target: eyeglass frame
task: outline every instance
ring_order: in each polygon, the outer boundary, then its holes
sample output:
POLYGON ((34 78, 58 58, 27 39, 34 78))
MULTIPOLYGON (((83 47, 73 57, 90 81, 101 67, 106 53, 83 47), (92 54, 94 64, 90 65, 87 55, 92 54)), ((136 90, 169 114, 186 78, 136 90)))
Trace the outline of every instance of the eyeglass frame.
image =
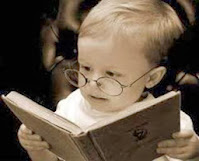
MULTIPOLYGON (((102 76, 104 77, 100 77, 96 80, 92 80, 91 78, 91 80, 86 77, 83 73, 78 70, 74 69, 63 69, 64 75, 66 75, 66 71, 72 70, 73 71, 80 73, 85 79, 85 84, 82 86, 77 88, 81 88, 83 87, 88 83, 91 81, 97 82, 96 83, 98 88, 103 92, 111 96, 118 96, 122 94, 124 90, 124 88, 130 87, 134 84, 139 80, 145 76, 149 73, 155 68, 159 66, 156 66, 152 68, 141 76, 139 77, 131 83, 128 85, 124 85, 117 80, 113 78, 102 76), (111 79, 115 81, 120 85, 121 89, 122 89, 120 93, 116 95, 111 95, 105 92, 99 87, 98 83, 99 79, 102 79, 105 78, 111 79)), ((65 77, 67 80, 66 76, 65 77)), ((71 84, 70 81, 69 83, 71 84)))

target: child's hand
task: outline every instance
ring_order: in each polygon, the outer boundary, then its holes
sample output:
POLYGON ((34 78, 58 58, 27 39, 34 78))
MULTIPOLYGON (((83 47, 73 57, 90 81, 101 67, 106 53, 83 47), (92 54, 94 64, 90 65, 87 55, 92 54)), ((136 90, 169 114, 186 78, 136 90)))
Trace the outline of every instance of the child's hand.
POLYGON ((35 134, 23 124, 22 124, 19 129, 18 131, 18 135, 19 141, 23 148, 28 151, 33 151, 40 150, 49 149, 49 144, 47 143, 48 142, 42 141, 42 139, 39 135, 35 134))
POLYGON ((169 140, 161 141, 163 142, 158 143, 157 153, 168 155, 170 157, 183 160, 192 159, 198 157, 199 157, 199 137, 192 131, 183 131, 175 133, 172 135, 173 139, 169 140))

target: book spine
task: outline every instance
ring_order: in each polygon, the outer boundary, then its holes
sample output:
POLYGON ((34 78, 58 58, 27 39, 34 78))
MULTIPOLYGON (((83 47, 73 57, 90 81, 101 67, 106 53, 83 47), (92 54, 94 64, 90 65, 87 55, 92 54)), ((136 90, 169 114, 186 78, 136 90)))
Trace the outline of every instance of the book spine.
POLYGON ((104 161, 100 155, 95 147, 94 143, 93 143, 90 135, 89 134, 88 132, 87 134, 76 137, 73 137, 73 138, 80 150, 83 154, 84 156, 87 160, 88 161, 104 161))

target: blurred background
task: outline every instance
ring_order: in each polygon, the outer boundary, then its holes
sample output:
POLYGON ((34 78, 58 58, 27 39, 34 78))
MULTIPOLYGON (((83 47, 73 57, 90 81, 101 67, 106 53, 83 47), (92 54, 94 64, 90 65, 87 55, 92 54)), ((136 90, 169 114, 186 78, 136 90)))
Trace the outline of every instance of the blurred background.
MULTIPOLYGON (((1 22, 1 38, 2 40, 0 56, 0 94, 4 94, 11 90, 15 90, 30 96, 34 99, 37 100, 39 96, 47 94, 49 89, 48 87, 49 79, 45 74, 43 70, 41 62, 41 58, 40 41, 39 42, 41 25, 43 17, 47 14, 52 17, 55 16, 58 3, 56 0, 31 0, 29 1, 23 0, 19 1, 6 1, 1 7, 1 12, 2 17, 1 22)), ((27 156, 19 145, 16 138, 18 128, 20 123, 3 104, 0 99, 0 161, 17 161, 28 160, 27 156)))

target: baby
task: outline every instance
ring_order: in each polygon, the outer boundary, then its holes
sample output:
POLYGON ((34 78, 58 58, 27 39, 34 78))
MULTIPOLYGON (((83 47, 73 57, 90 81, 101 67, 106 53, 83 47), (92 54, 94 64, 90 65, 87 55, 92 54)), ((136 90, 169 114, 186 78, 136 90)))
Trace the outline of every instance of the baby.
MULTIPOLYGON (((78 56, 79 70, 71 69, 65 70, 66 79, 73 85, 79 88, 66 98, 59 102, 57 108, 56 113, 75 123, 83 129, 103 119, 128 108, 134 103, 143 101, 154 97, 150 94, 143 96, 143 91, 151 88, 158 84, 162 79, 166 72, 166 68, 160 65, 160 61, 168 54, 168 50, 174 42, 183 32, 183 28, 181 23, 173 9, 164 2, 157 0, 102 0, 88 15, 81 26, 78 42, 78 48, 79 54, 78 56)), ((189 116, 181 111, 181 131, 173 134, 173 139, 163 141, 158 144, 157 153, 164 154, 164 156, 155 160, 162 161, 166 160, 173 161, 180 159, 183 160, 199 160, 199 139, 193 130, 192 123, 189 116)), ((27 151, 33 161, 53 161, 62 160, 50 151, 49 145, 38 135, 29 130, 25 125, 21 125, 18 134, 19 140, 21 144, 27 151)))

